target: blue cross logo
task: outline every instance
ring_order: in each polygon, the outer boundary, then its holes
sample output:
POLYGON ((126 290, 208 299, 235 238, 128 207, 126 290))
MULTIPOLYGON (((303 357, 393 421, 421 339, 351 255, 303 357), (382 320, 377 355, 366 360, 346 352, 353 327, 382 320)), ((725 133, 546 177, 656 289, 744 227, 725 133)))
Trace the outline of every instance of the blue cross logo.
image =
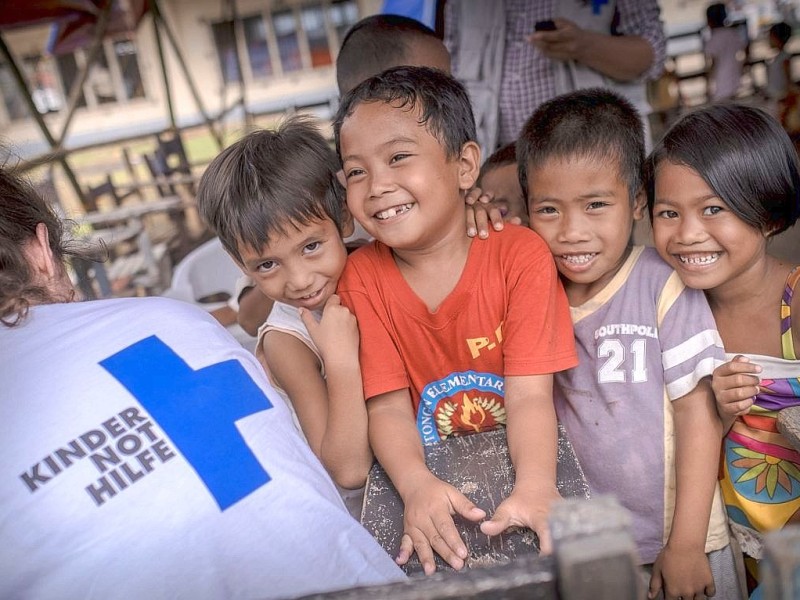
POLYGON ((231 359, 195 371, 158 337, 150 336, 99 363, 134 396, 165 432, 197 473, 222 511, 270 481, 270 477, 245 442, 235 425, 235 421, 252 414, 272 408, 270 401, 237 360, 231 359))

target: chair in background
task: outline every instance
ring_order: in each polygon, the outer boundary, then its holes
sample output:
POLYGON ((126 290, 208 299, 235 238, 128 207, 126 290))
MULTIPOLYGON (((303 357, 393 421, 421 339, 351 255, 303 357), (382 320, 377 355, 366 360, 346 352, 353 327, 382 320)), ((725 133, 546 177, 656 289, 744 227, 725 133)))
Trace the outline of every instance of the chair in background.
POLYGON ((217 319, 241 344, 251 352, 255 350, 256 339, 245 332, 236 321, 236 313, 228 306, 228 301, 236 292, 236 282, 243 272, 224 249, 219 238, 212 238, 188 254, 174 269, 171 285, 162 295, 163 296, 191 303, 204 309, 217 319))
POLYGON ((118 207, 123 197, 118 192, 112 180, 110 175, 107 175, 105 183, 95 186, 89 186, 84 192, 84 207, 87 212, 96 212, 98 209, 98 200, 104 197, 109 197, 113 207, 118 207))
POLYGON ((84 192, 84 207, 87 212, 95 212, 99 209, 97 201, 105 197, 109 198, 113 208, 119 207, 124 199, 134 194, 138 194, 137 190, 133 188, 124 192, 120 191, 114 184, 110 174, 108 174, 104 182, 96 186, 89 186, 84 192))
MULTIPOLYGON (((156 148, 153 153, 143 155, 144 160, 153 179, 158 195, 163 198, 179 195, 175 187, 182 186, 193 198, 195 194, 194 179, 185 149, 179 131, 156 134, 156 148)), ((169 214, 170 218, 174 225, 176 234, 172 244, 174 254, 176 259, 185 255, 190 249, 190 235, 185 213, 180 211, 169 214)))
MULTIPOLYGON (((75 276, 77 286, 84 299, 92 299, 109 297, 112 293, 111 286, 104 264, 98 261, 89 259, 82 256, 71 256, 67 259, 71 266, 75 276)), ((63 222, 67 219, 53 179, 53 168, 52 163, 42 177, 34 182, 33 186, 36 191, 52 208, 63 222)), ((75 228, 70 234, 74 235, 79 228, 75 228)))
POLYGON ((124 145, 121 150, 123 160, 129 177, 130 177, 132 194, 133 192, 138 196, 140 200, 145 201, 140 188, 141 183, 139 176, 135 167, 133 159, 129 148, 124 145))
POLYGON ((116 293, 124 295, 126 291, 132 292, 139 296, 157 295, 169 286, 172 273, 172 262, 166 242, 153 243, 145 226, 139 221, 132 221, 127 224, 93 232, 92 239, 102 240, 108 248, 112 258, 107 269, 109 279, 113 282, 112 286, 117 288, 116 293))
POLYGON ((152 154, 144 154, 143 158, 154 181, 156 190, 160 197, 174 196, 176 193, 175 186, 169 180, 167 173, 167 169, 162 159, 160 159, 156 151, 152 154))
POLYGON ((191 171, 190 166, 181 137, 179 132, 173 132, 169 138, 162 133, 156 135, 158 146, 157 151, 163 159, 166 165, 174 172, 181 172, 187 175, 191 175, 191 171), (174 167, 170 165, 173 156, 177 159, 177 163, 174 167))
POLYGON ((191 167, 179 132, 173 132, 169 138, 166 134, 156 134, 157 147, 152 155, 145 154, 144 158, 150 172, 157 185, 158 194, 163 197, 176 194, 175 188, 176 180, 181 180, 193 196, 195 191, 191 167))
MULTIPOLYGON (((120 207, 122 200, 134 192, 129 192, 124 194, 119 191, 114 184, 110 175, 107 174, 105 182, 96 186, 89 186, 84 192, 84 207, 87 213, 98 212, 98 200, 108 197, 112 209, 120 207)), ((125 220, 106 222, 105 227, 121 227, 127 224, 125 220)), ((110 258, 114 259, 117 258, 117 248, 114 247, 110 249, 110 258)))

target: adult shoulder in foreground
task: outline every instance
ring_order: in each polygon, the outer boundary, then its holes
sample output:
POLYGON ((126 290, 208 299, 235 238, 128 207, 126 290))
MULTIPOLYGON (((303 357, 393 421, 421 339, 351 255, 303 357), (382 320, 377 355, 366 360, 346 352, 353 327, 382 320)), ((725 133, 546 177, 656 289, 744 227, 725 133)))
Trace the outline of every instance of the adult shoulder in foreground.
POLYGON ((181 302, 152 298, 42 304, 30 307, 25 320, 13 327, 0 327, 0 416, 6 433, 0 439, 0 500, 6 516, 0 523, 0 596, 48 598, 79 597, 108 598, 159 597, 226 598, 250 597, 275 598, 403 579, 401 571, 362 527, 348 515, 329 477, 293 427, 288 410, 270 386, 258 363, 205 313, 181 302))

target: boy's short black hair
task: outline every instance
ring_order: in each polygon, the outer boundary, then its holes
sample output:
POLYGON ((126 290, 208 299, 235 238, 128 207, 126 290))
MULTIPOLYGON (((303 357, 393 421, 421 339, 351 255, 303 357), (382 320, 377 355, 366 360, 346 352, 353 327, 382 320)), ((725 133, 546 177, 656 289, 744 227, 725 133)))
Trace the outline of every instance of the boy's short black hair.
POLYGON ((511 142, 502 147, 497 150, 486 159, 482 165, 480 171, 479 180, 487 173, 493 170, 504 166, 517 164, 516 155, 516 142, 511 142))
POLYGON ((725 4, 720 2, 721 3, 713 3, 707 7, 706 11, 707 23, 710 28, 720 28, 725 26, 725 22, 727 18, 727 12, 725 4))
POLYGON ((541 105, 525 124, 517 142, 516 151, 520 183, 526 198, 528 194, 528 170, 540 167, 550 159, 570 158, 576 156, 603 162, 616 161, 619 177, 628 187, 629 197, 632 202, 641 189, 642 171, 645 155, 644 127, 639 114, 630 102, 615 92, 600 88, 589 88, 558 96, 541 105))
POLYGON ((476 127, 468 95, 463 85, 450 76, 436 69, 426 67, 402 66, 387 70, 362 82, 343 97, 334 120, 334 129, 336 148, 341 157, 340 133, 343 122, 361 103, 382 102, 404 110, 412 111, 418 107, 421 113, 420 124, 424 125, 429 133, 437 139, 444 148, 448 159, 459 156, 465 143, 476 140, 476 127))
POLYGON ((368 77, 403 63, 410 52, 410 45, 420 38, 430 37, 440 41, 433 30, 417 20, 404 16, 389 14, 378 14, 361 19, 350 28, 341 44, 336 63, 336 76, 340 93, 344 94, 368 77))
POLYGON ((785 45, 792 36, 792 30, 791 26, 784 22, 779 22, 774 24, 770 27, 769 34, 781 43, 781 46, 785 45))
POLYGON ((797 152, 789 137, 778 121, 760 109, 739 104, 718 104, 696 110, 682 117, 668 130, 647 159, 644 176, 651 219, 655 197, 655 175, 660 164, 665 161, 693 169, 737 216, 751 226, 774 235, 792 226, 800 213, 800 167, 797 152))
POLYGON ((197 204, 201 217, 218 236, 226 250, 241 264, 240 246, 247 246, 259 250, 268 244, 272 235, 284 233, 288 227, 303 225, 318 219, 330 218, 341 232, 343 227, 344 191, 336 176, 340 166, 335 153, 308 117, 296 116, 286 120, 274 130, 261 130, 250 133, 221 152, 209 165, 201 177, 197 192, 197 204))

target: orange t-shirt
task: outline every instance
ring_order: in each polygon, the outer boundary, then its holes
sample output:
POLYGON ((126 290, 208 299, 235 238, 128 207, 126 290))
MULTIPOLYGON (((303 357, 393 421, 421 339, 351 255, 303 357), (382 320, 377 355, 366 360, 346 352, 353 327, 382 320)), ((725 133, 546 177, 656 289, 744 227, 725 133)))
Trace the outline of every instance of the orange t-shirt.
POLYGON ((540 237, 524 227, 509 225, 500 233, 492 233, 487 240, 474 240, 458 284, 434 312, 430 312, 424 302, 413 292, 396 265, 390 248, 377 241, 352 253, 337 288, 343 302, 357 317, 360 333, 360 359, 365 398, 409 387, 423 443, 434 443, 445 437, 491 429, 505 422, 504 377, 553 373, 578 364, 568 303, 549 249, 540 237))

